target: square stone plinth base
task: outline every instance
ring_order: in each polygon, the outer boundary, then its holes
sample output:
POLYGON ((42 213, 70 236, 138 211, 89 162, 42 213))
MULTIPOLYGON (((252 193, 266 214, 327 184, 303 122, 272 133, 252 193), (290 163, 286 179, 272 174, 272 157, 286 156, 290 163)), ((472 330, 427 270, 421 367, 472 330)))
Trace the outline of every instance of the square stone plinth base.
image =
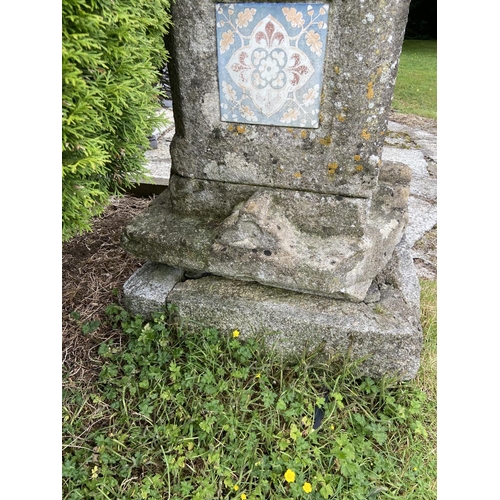
POLYGON ((404 379, 412 379, 419 369, 422 334, 418 318, 406 303, 401 292, 390 286, 383 287, 380 293, 380 301, 372 303, 354 303, 272 288, 255 283, 242 282, 210 276, 195 280, 188 280, 175 286, 166 300, 175 306, 183 329, 202 332, 202 327, 213 327, 230 335, 235 328, 240 331, 240 339, 263 334, 267 344, 287 356, 301 354, 304 349, 311 350, 320 349, 330 358, 348 357, 353 360, 362 360, 359 366, 359 374, 378 378, 387 374, 400 376, 404 379))
POLYGON ((286 356, 301 354, 304 349, 311 350, 320 349, 327 359, 347 358, 358 361, 359 375, 379 378, 385 375, 395 375, 407 380, 414 378, 419 368, 422 342, 422 331, 419 318, 419 287, 404 241, 398 247, 389 265, 373 284, 373 291, 364 302, 356 303, 269 287, 253 282, 245 282, 208 275, 197 279, 185 279, 179 270, 165 265, 148 263, 130 278, 124 287, 126 307, 133 313, 148 314, 147 306, 153 304, 156 309, 169 304, 175 305, 175 314, 184 331, 195 330, 201 335, 204 328, 215 328, 229 336, 234 329, 239 330, 241 340, 258 335, 263 335, 268 346, 278 350, 286 356), (141 289, 148 300, 140 300, 141 289))

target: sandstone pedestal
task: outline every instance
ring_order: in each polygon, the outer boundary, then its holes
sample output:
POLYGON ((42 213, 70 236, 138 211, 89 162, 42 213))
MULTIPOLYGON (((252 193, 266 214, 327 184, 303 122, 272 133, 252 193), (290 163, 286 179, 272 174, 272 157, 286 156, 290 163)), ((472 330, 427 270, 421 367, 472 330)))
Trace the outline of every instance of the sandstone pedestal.
MULTIPOLYGON (((416 279, 411 260, 402 259, 411 171, 403 164, 380 160, 408 8, 409 0, 320 3, 217 2, 206 0, 177 0, 172 7, 173 26, 168 46, 172 57, 170 69, 176 132, 171 144, 172 172, 168 189, 139 217, 126 228, 121 241, 126 250, 176 275, 179 282, 165 293, 165 301, 176 305, 181 319, 230 331, 236 328, 245 336, 257 333, 276 332, 269 344, 287 352, 321 344, 327 355, 348 353, 356 359, 367 357, 362 366, 363 373, 379 376, 395 372, 408 379, 416 375, 421 343, 416 279)), ((140 291, 140 275, 126 286, 140 291)))

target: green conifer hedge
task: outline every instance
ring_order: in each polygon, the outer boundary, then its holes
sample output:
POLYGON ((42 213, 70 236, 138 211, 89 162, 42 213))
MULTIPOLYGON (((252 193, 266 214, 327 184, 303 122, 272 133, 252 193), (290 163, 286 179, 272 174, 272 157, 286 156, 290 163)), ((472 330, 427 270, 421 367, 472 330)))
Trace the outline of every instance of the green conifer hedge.
POLYGON ((62 0, 62 234, 64 242, 77 234, 91 229, 91 218, 103 211, 111 195, 122 193, 146 175, 144 153, 149 146, 148 137, 161 122, 157 115, 160 71, 168 57, 162 41, 170 22, 168 11, 170 0, 62 0))

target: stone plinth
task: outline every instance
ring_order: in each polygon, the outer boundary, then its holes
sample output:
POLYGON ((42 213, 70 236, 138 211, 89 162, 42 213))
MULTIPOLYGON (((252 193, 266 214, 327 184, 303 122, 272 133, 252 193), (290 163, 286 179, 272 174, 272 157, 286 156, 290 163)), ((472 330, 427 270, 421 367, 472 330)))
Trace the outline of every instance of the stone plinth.
POLYGON ((417 310, 408 305, 398 280, 380 277, 390 271, 388 265, 406 227, 411 172, 403 164, 380 160, 410 0, 322 2, 244 2, 201 0, 177 0, 172 6, 173 25, 169 37, 170 65, 175 131, 171 146, 172 173, 167 190, 139 217, 124 230, 122 241, 124 248, 140 258, 184 270, 186 277, 205 276, 175 285, 166 300, 177 303, 181 316, 227 329, 231 318, 243 333, 245 323, 256 331, 280 331, 278 345, 285 350, 298 348, 307 341, 324 343, 326 352, 344 352, 348 342, 358 358, 372 353, 365 372, 378 376, 391 370, 409 378, 417 372, 420 335, 417 310), (228 314, 209 312, 217 306, 228 314))
POLYGON ((161 264, 152 262, 148 262, 134 273, 125 284, 123 290, 123 302, 125 307, 134 314, 140 314, 146 317, 150 317, 151 313, 161 310, 166 306, 166 298, 176 284, 182 279, 183 275, 182 270, 161 264))
POLYGON ((141 258, 199 272, 209 272, 220 276, 259 283, 285 289, 356 301, 363 300, 374 278, 388 262, 396 245, 400 241, 407 219, 407 206, 411 172, 406 166, 386 162, 372 199, 353 198, 292 190, 276 189, 181 178, 175 175, 171 177, 169 190, 162 193, 146 212, 131 223, 124 232, 122 242, 126 249, 141 258))
POLYGON ((334 300, 267 287, 254 283, 247 283, 212 276, 194 280, 189 280, 176 286, 167 300, 177 306, 183 330, 200 330, 203 326, 212 327, 229 334, 235 329, 239 329, 241 340, 253 336, 264 336, 269 347, 278 350, 286 356, 295 355, 307 350, 321 350, 325 357, 360 361, 358 373, 378 378, 387 374, 398 375, 403 379, 411 379, 416 375, 419 365, 422 337, 418 318, 407 304, 401 292, 389 286, 382 288, 380 301, 369 304, 354 304, 347 301, 334 300))
POLYGON ((127 301, 127 291, 133 290, 133 304, 140 304, 142 314, 147 315, 159 309, 158 304, 175 306, 175 314, 184 331, 194 330, 201 333, 203 327, 214 327, 229 335, 235 328, 240 331, 242 340, 251 336, 263 336, 269 348, 277 350, 286 357, 301 353, 305 350, 319 350, 324 357, 339 360, 348 359, 359 362, 358 374, 377 378, 387 374, 400 376, 404 380, 414 378, 419 367, 422 335, 419 319, 419 295, 420 289, 407 243, 403 238, 386 268, 373 283, 371 294, 374 298, 361 303, 337 300, 245 282, 210 276, 179 282, 180 271, 165 265, 144 266, 149 272, 136 272, 125 285, 125 296, 127 301), (155 296, 155 304, 150 299, 151 284, 162 281, 172 284, 155 296), (141 289, 144 297, 140 299, 141 289))

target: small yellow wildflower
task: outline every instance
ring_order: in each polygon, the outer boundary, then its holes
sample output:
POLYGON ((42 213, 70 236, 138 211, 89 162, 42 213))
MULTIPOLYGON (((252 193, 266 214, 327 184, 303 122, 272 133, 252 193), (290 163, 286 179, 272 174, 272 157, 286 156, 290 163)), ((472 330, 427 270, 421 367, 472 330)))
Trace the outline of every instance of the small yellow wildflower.
POLYGON ((312 486, 309 482, 305 482, 303 486, 303 489, 305 493, 311 493, 312 491, 312 486))
POLYGON ((259 373, 257 374, 256 374, 255 378, 261 378, 261 374, 259 373))
POLYGON ((332 424, 330 427, 331 430, 334 430, 335 428, 336 427, 332 424))
POLYGON ((288 468, 284 475, 285 480, 289 483, 291 483, 295 481, 295 472, 294 472, 288 468))
POLYGON ((239 337, 240 333, 238 330, 234 330, 232 333, 233 338, 235 338, 239 337))
POLYGON ((233 489, 236 491, 240 490, 239 489, 239 487, 236 483, 236 485, 234 485, 233 489))
POLYGON ((240 497, 241 499, 242 500, 247 500, 247 497, 245 493, 242 493, 240 497))
POLYGON ((98 476, 98 467, 96 466, 94 466, 92 470, 92 474, 91 477, 92 479, 96 479, 98 476))

